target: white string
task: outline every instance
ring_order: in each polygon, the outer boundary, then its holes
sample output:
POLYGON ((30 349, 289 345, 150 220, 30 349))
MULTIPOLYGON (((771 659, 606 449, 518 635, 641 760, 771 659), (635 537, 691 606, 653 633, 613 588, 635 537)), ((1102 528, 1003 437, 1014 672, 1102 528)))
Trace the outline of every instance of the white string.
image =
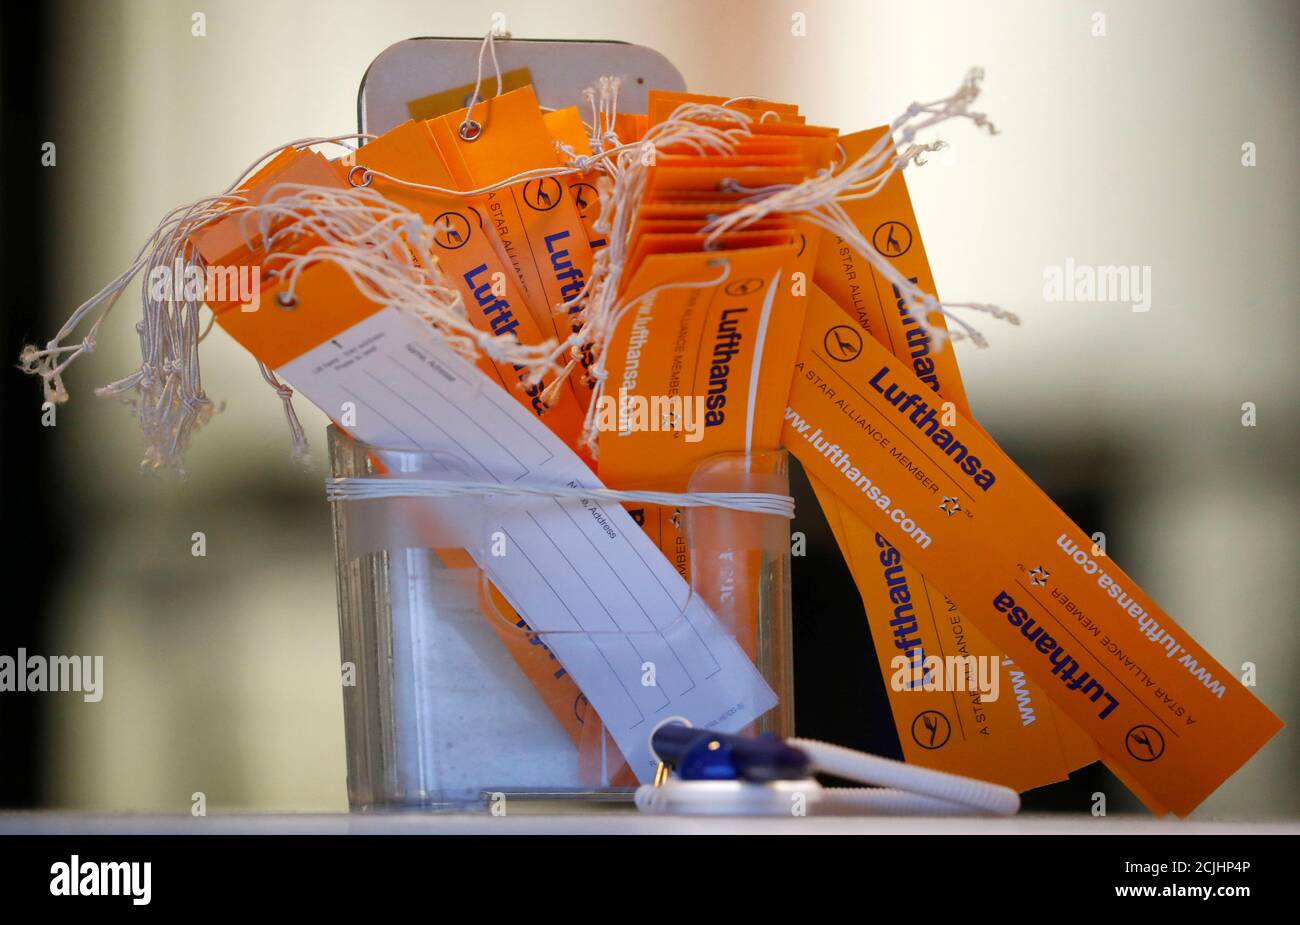
POLYGON ((979 93, 983 70, 972 69, 954 95, 929 103, 913 103, 865 154, 851 163, 796 184, 777 185, 748 190, 735 183, 724 184, 728 191, 751 193, 741 208, 717 217, 706 226, 707 241, 714 241, 725 232, 741 229, 774 213, 798 214, 839 237, 866 260, 898 290, 911 317, 929 334, 932 347, 938 349, 947 337, 970 340, 980 347, 988 346, 983 335, 950 309, 974 310, 1019 325, 1018 316, 999 307, 982 303, 943 302, 910 281, 864 237, 839 203, 868 199, 876 195, 888 180, 911 163, 924 164, 924 154, 943 148, 943 141, 921 144, 915 141, 918 132, 955 118, 964 118, 996 135, 997 131, 984 114, 969 110, 979 93), (948 334, 928 320, 932 313, 940 313, 957 324, 958 330, 948 334))
MULTIPOLYGON (((737 135, 748 133, 749 116, 714 105, 685 104, 677 108, 668 119, 651 128, 640 142, 608 148, 592 160, 607 174, 596 182, 601 211, 594 227, 608 242, 595 253, 592 269, 581 292, 557 309, 580 320, 579 330, 564 342, 570 350, 570 360, 561 379, 577 369, 579 363, 588 363, 592 396, 584 423, 581 440, 593 455, 598 454, 596 415, 608 373, 604 359, 617 324, 627 311, 666 288, 714 286, 730 272, 730 265, 722 260, 722 274, 716 279, 700 281, 674 281, 620 304, 620 287, 635 216, 635 207, 642 197, 655 150, 681 144, 703 152, 728 153, 735 149, 737 135)), ((601 107, 594 115, 597 126, 615 104, 615 86, 603 86, 601 107)))
POLYGON ((362 178, 359 182, 350 175, 349 182, 356 187, 368 187, 371 180, 376 177, 404 187, 431 192, 448 197, 473 197, 485 195, 507 187, 528 182, 534 179, 565 176, 580 172, 577 168, 557 166, 536 168, 521 172, 489 185, 468 190, 418 183, 385 173, 374 168, 362 167, 357 170, 362 178))
POLYGON ((257 365, 264 380, 275 390, 282 400, 293 440, 293 455, 295 459, 304 460, 307 454, 308 444, 304 429, 292 406, 293 389, 278 380, 274 373, 265 363, 258 361, 257 365))
POLYGON ((600 101, 600 120, 595 127, 600 132, 593 149, 595 153, 602 154, 611 148, 616 149, 621 145, 616 131, 619 92, 622 80, 616 76, 600 77, 598 82, 600 101))
POLYGON ((368 187, 375 177, 404 187, 433 193, 446 197, 460 197, 469 198, 483 196, 508 187, 527 183, 533 180, 574 175, 588 172, 608 159, 629 150, 644 151, 642 143, 638 142, 622 145, 588 156, 577 155, 571 147, 557 141, 557 148, 571 155, 572 162, 570 166, 541 167, 525 170, 488 185, 468 190, 420 183, 395 176, 373 168, 358 166, 349 173, 348 181, 352 186, 360 188, 368 187))
POLYGON ((590 133, 590 146, 593 152, 599 153, 604 145, 602 139, 604 132, 601 122, 601 112, 600 105, 597 100, 595 88, 588 87, 583 90, 583 96, 591 110, 591 121, 589 125, 590 133))
POLYGON ((259 233, 269 246, 307 236, 324 242, 303 253, 273 250, 263 260, 287 280, 286 293, 292 299, 300 274, 318 263, 330 262, 345 270, 360 293, 375 303, 397 307, 435 326, 451 347, 472 361, 480 355, 515 366, 538 378, 555 371, 555 340, 526 345, 514 337, 499 337, 470 323, 461 293, 444 282, 434 250, 434 229, 424 223, 420 216, 391 202, 376 191, 365 189, 341 189, 285 184, 282 189, 294 190, 258 210, 259 233), (277 221, 287 218, 289 223, 271 230, 277 221))
POLYGON ((452 481, 405 478, 338 477, 326 479, 326 496, 329 501, 354 501, 390 498, 434 498, 470 495, 501 497, 540 497, 562 499, 594 499, 610 502, 628 502, 680 507, 715 507, 744 512, 775 515, 789 519, 794 517, 794 499, 787 495, 759 492, 687 492, 683 493, 566 486, 536 486, 470 481, 452 481))
POLYGON ((483 127, 473 119, 473 110, 480 100, 480 92, 483 75, 483 60, 485 51, 490 52, 493 67, 496 77, 496 91, 494 96, 500 96, 503 89, 503 79, 495 47, 496 30, 491 27, 485 35, 478 54, 476 78, 470 102, 466 110, 466 115, 458 130, 462 138, 467 141, 476 140, 483 127))
MULTIPOLYGON (((362 294, 381 304, 392 305, 437 326, 452 348, 473 359, 480 354, 524 369, 531 383, 557 370, 555 342, 528 345, 476 329, 468 320, 461 295, 444 283, 433 248, 433 230, 416 214, 395 205, 373 191, 279 183, 268 192, 269 201, 252 205, 235 191, 274 151, 257 159, 226 192, 177 207, 164 216, 125 271, 74 311, 54 338, 42 349, 28 345, 19 356, 22 369, 41 378, 46 401, 63 402, 69 397, 61 376, 77 357, 94 349, 97 332, 131 280, 141 273, 140 367, 136 372, 96 390, 97 395, 120 397, 134 405, 145 443, 144 466, 183 469, 183 459, 192 436, 216 410, 201 386, 198 345, 212 325, 201 329, 200 314, 207 293, 154 293, 150 282, 155 269, 173 270, 179 260, 183 275, 195 269, 205 279, 206 266, 191 242, 192 235, 215 221, 233 217, 249 246, 258 238, 265 253, 257 265, 287 276, 290 300, 300 274, 315 263, 332 262, 344 269, 362 294), (66 343, 75 330, 94 314, 89 331, 77 344, 66 343), (302 253, 292 251, 306 240, 325 242, 302 253)), ((305 456, 306 438, 292 406, 292 391, 264 369, 263 376, 281 398, 294 443, 295 456, 305 456)), ((351 134, 298 140, 287 147, 300 148, 365 136, 351 134)))
MULTIPOLYGON (((199 330, 199 316, 204 300, 158 298, 151 292, 149 272, 145 273, 141 287, 142 318, 137 327, 141 344, 141 367, 134 373, 95 391, 102 397, 119 397, 134 405, 145 443, 145 467, 173 466, 183 473, 182 459, 191 435, 207 421, 216 409, 203 392, 196 349, 208 330, 199 330)), ((162 217, 126 269, 97 293, 77 307, 44 349, 29 344, 20 354, 20 368, 41 378, 45 400, 59 404, 69 399, 62 375, 79 356, 94 350, 98 331, 133 278, 144 271, 164 267, 173 270, 179 258, 183 274, 191 268, 205 271, 202 260, 189 243, 191 235, 217 219, 242 209, 246 200, 235 191, 269 159, 287 148, 300 149, 319 144, 336 144, 350 148, 347 140, 375 137, 361 132, 330 136, 303 138, 263 154, 244 170, 225 192, 173 208, 162 217), (88 317, 93 316, 88 333, 76 344, 65 343, 88 317)), ((286 400, 286 411, 295 434, 300 429, 291 404, 286 400)))

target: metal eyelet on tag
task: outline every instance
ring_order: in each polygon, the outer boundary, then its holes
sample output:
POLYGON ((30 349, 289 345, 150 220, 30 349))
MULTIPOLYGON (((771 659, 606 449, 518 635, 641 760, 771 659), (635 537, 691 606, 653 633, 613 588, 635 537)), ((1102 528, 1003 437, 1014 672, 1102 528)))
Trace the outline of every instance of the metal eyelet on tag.
POLYGON ((281 292, 275 296, 276 303, 282 310, 289 311, 295 310, 298 306, 298 300, 296 296, 287 292, 281 292))
POLYGON ((482 134, 482 125, 476 121, 471 119, 467 119, 459 125, 458 133, 461 139, 467 142, 472 142, 477 140, 482 134))

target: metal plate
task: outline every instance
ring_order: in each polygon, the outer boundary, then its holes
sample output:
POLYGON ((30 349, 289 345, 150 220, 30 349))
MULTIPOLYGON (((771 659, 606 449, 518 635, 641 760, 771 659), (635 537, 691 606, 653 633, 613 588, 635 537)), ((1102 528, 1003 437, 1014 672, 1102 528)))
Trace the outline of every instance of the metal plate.
MULTIPOLYGON (((495 46, 502 73, 527 67, 541 104, 548 107, 561 108, 576 105, 587 108, 581 93, 603 76, 621 76, 620 106, 630 112, 645 112, 649 89, 684 90, 686 85, 680 73, 663 55, 651 49, 626 43, 556 40, 528 40, 508 38, 496 40, 495 46)), ((482 39, 414 38, 391 45, 373 61, 362 79, 358 99, 359 130, 380 134, 410 119, 407 102, 474 82, 482 39)), ((484 56, 484 80, 494 77, 489 56, 484 56)))

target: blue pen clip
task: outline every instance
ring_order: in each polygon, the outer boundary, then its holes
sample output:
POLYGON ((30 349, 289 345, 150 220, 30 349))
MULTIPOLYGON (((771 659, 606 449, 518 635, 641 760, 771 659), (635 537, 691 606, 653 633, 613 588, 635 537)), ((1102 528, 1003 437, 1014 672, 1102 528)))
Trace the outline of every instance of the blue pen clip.
POLYGON ((811 761, 805 752, 770 734, 751 737, 714 732, 690 727, 678 722, 670 722, 659 727, 651 736, 651 747, 662 763, 670 766, 681 780, 736 780, 752 782, 805 779, 811 775, 811 761))

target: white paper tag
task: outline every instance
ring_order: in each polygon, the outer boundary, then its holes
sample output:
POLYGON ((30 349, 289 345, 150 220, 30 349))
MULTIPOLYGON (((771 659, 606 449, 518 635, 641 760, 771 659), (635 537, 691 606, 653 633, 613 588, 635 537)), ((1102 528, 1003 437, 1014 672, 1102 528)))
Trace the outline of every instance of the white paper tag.
MULTIPOLYGON (((483 505, 486 523, 465 526, 480 539, 465 544, 478 564, 553 652, 599 714, 640 780, 652 780, 656 765, 647 740, 658 720, 681 715, 700 727, 737 731, 777 704, 777 698, 737 642, 620 505, 590 500, 545 499, 534 502, 494 501, 483 505), (497 556, 479 550, 484 540, 500 531, 506 554, 497 556)), ((602 484, 581 459, 499 386, 451 350, 429 327, 388 307, 277 369, 277 374, 337 421, 349 401, 356 410, 349 432, 366 443, 399 449, 442 450, 479 469, 466 476, 474 480, 597 488, 602 484)))

